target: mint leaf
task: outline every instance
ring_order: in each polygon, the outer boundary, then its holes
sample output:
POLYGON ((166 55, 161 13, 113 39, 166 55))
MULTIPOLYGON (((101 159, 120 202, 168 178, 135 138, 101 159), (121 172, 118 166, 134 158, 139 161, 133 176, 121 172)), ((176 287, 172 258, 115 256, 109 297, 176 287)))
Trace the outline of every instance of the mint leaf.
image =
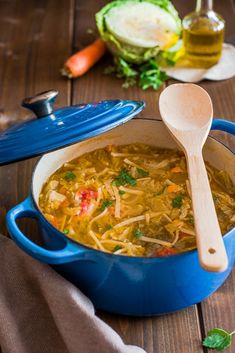
POLYGON ((110 230, 114 227, 110 224, 107 224, 106 226, 106 230, 110 230))
POLYGON ((162 194, 163 194, 163 193, 165 189, 165 187, 163 187, 163 189, 157 192, 153 192, 153 196, 158 196, 162 194))
POLYGON ((215 329, 210 330, 207 335, 203 341, 202 345, 208 348, 213 349, 214 349, 221 352, 222 351, 223 351, 231 345, 232 339, 232 334, 234 333, 231 334, 222 329, 218 328, 213 328, 215 329))
POLYGON ((100 208, 100 211, 104 211, 106 209, 104 208, 110 207, 113 203, 111 200, 107 199, 103 201, 100 208))
POLYGON ((164 81, 168 78, 167 74, 163 71, 161 71, 159 66, 156 61, 156 60, 153 59, 141 66, 140 69, 139 86, 144 90, 145 90, 151 87, 155 90, 158 90, 164 81))
POLYGON ((136 238, 139 238, 143 236, 144 234, 144 232, 139 229, 138 229, 133 232, 135 233, 133 233, 136 238))
POLYGON ((64 178, 66 181, 70 181, 75 179, 76 177, 76 176, 73 172, 69 171, 65 173, 64 178))
MULTIPOLYGON (((140 87, 144 90, 151 88, 157 90, 168 77, 166 73, 161 70, 156 60, 152 59, 146 63, 142 64, 136 64, 130 63, 120 57, 115 57, 114 62, 114 66, 107 67, 104 72, 106 74, 115 74, 119 78, 124 79, 123 87, 128 88, 137 84, 138 81, 140 87)), ((173 65, 173 62, 170 58, 169 60, 173 65)))
POLYGON ((137 170, 138 174, 142 177, 145 177, 149 175, 149 172, 144 170, 145 169, 137 168, 137 170))
POLYGON ((194 217, 191 215, 189 215, 188 219, 188 223, 191 223, 189 224, 194 225, 194 217))
POLYGON ((170 66, 174 66, 175 65, 175 61, 169 58, 166 58, 167 65, 170 66))
POLYGON ((108 75, 115 72, 116 71, 116 67, 112 65, 109 65, 111 66, 106 67, 103 72, 105 75, 108 75))
POLYGON ((122 169, 118 175, 116 177, 113 182, 114 185, 119 186, 128 184, 132 186, 135 186, 136 184, 136 179, 131 176, 126 169, 122 169))
POLYGON ((218 199, 218 198, 212 191, 212 196, 215 203, 217 203, 218 199))
POLYGON ((175 208, 180 208, 182 206, 183 198, 183 197, 179 195, 175 197, 172 201, 172 207, 175 208))
POLYGON ((113 252, 117 252, 115 251, 122 249, 122 246, 118 245, 116 245, 113 250, 113 252))
POLYGON ((122 190, 120 190, 118 191, 119 195, 124 195, 126 192, 122 190))
POLYGON ((137 75, 137 71, 133 69, 131 64, 126 62, 123 58, 119 57, 115 59, 115 62, 117 66, 117 77, 121 78, 126 77, 135 77, 137 75))
POLYGON ((119 78, 124 78, 125 80, 123 84, 123 88, 128 88, 135 85, 136 83, 136 78, 138 74, 138 72, 134 69, 133 68, 131 64, 126 62, 123 58, 119 57, 115 59, 116 69, 116 76, 119 78))

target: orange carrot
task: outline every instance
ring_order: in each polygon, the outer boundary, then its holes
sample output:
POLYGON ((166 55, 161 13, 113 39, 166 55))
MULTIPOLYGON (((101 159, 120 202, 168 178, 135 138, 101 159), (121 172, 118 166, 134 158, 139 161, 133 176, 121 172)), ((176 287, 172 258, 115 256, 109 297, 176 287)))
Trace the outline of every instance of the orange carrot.
POLYGON ((173 185, 169 185, 167 188, 167 192, 170 193, 178 192, 181 188, 181 187, 175 184, 171 184, 173 185))
POLYGON ((112 150, 112 144, 110 144, 106 146, 105 149, 107 152, 111 152, 112 150))
POLYGON ((168 256, 177 254, 177 250, 173 248, 159 248, 161 249, 157 249, 154 254, 154 255, 158 257, 159 255, 159 257, 164 256, 168 256))
POLYGON ((105 42, 98 38, 92 44, 71 56, 65 63, 64 66, 61 71, 62 75, 67 77, 71 79, 72 78, 80 77, 88 71, 105 53, 107 48, 106 47, 105 42))
POLYGON ((181 231, 179 233, 179 239, 183 239, 181 238, 185 237, 189 235, 181 231))
POLYGON ((49 214, 48 213, 46 217, 47 219, 54 227, 59 228, 58 225, 58 218, 55 216, 49 214))
POLYGON ((60 205, 59 207, 65 207, 69 206, 70 203, 68 199, 66 198, 60 205))
POLYGON ((59 191, 58 189, 59 193, 60 193, 64 195, 65 195, 67 190, 66 189, 63 185, 62 187, 60 187, 59 191))
POLYGON ((173 173, 180 173, 184 171, 178 166, 177 166, 171 169, 172 174, 173 173))
POLYGON ((58 219, 55 215, 54 218, 52 222, 53 226, 57 228, 59 228, 58 221, 58 219))

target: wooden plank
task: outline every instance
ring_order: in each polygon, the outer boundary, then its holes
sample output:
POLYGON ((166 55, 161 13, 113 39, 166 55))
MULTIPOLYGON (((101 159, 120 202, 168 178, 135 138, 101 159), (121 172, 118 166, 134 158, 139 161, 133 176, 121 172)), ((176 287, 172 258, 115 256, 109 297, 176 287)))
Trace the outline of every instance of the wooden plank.
MULTIPOLYGON (((60 96, 57 105, 67 105, 70 101, 70 83, 60 78, 59 70, 65 59, 71 51, 71 44, 73 17, 73 0, 60 0, 60 7, 57 0, 31 1, 21 2, 23 1, 0 1, 0 116, 0 129, 5 128, 10 124, 33 115, 20 107, 21 102, 24 97, 47 89, 54 88, 60 90, 60 96)), ((6 235, 5 215, 8 210, 28 195, 31 181, 31 176, 35 158, 25 162, 17 163, 0 168, 0 232, 6 235)), ((32 222, 26 221, 23 228, 31 237, 36 229, 32 222)))
POLYGON ((187 353, 191 352, 198 353, 203 353, 203 349, 201 346, 201 340, 200 325, 197 313, 194 306, 193 307, 171 314, 157 317, 143 318, 135 318, 113 315, 102 312, 98 313, 100 317, 116 330, 120 335, 124 341, 126 343, 139 346, 145 349, 149 353, 187 353))
POLYGON ((1 31, 0 35, 1 63, 1 69, 0 73, 1 81, 0 109, 1 113, 1 119, 9 119, 11 123, 27 118, 33 114, 19 107, 23 98, 28 95, 51 88, 57 88, 62 94, 65 90, 67 99, 61 94, 57 101, 58 105, 69 103, 69 82, 62 80, 59 71, 63 62, 70 52, 70 43, 67 36, 71 37, 71 26, 68 21, 71 15, 69 3, 65 1, 61 2, 59 8, 55 1, 45 1, 43 2, 31 1, 23 6, 21 2, 2 2, 1 7, 1 31), (51 14, 56 13, 60 18, 59 22, 57 16, 47 16, 47 13, 51 14))
MULTIPOLYGON (((39 92, 53 88, 58 89, 60 93, 56 105, 58 106, 67 105, 70 101, 70 82, 61 78, 59 71, 64 61, 71 51, 73 16, 73 1, 61 0, 59 6, 56 0, 35 1, 35 0, 26 2, 18 1, 1 1, 0 22, 0 75, 1 79, 0 92, 0 121, 6 121, 7 125, 3 123, 2 127, 15 122, 33 116, 30 112, 20 107, 21 102, 24 97, 32 95, 39 92)), ((0 186, 1 198, 0 203, 1 225, 1 232, 6 233, 5 222, 4 218, 6 211, 22 200, 28 195, 30 187, 32 170, 35 160, 31 160, 25 162, 15 163, 9 166, 1 167, 0 174, 0 186)), ((29 231, 32 229, 28 222, 25 222, 26 227, 29 231)))
MULTIPOLYGON (((70 83, 59 76, 59 68, 70 53, 73 3, 65 0, 58 1, 51 0, 23 2, 18 1, 0 1, 0 17, 4 20, 0 22, 0 123, 5 127, 4 121, 11 122, 31 116, 27 112, 19 107, 20 100, 24 97, 49 88, 56 88, 60 90, 60 96, 57 105, 67 105, 70 100, 70 83)), ((105 313, 98 314, 120 333, 125 342, 142 346, 150 353, 202 353, 199 317, 195 306, 186 310, 170 315, 160 317, 139 319, 115 316, 105 313)), ((143 92, 137 88, 126 90, 121 88, 121 82, 117 79, 102 74, 104 67, 111 62, 109 56, 99 63, 86 75, 73 83, 73 103, 92 101, 103 99, 121 98, 130 99, 144 99, 148 103, 142 117, 155 116, 159 115, 157 104, 159 93, 151 91, 143 92)), ((5 233, 4 211, 23 199, 28 194, 34 160, 30 160, 1 168, 0 173, 1 202, 0 200, 1 231, 5 233)), ((214 326, 221 326, 230 330, 234 330, 234 287, 235 279, 233 274, 223 287, 200 306, 202 330, 206 330, 214 326)), ((76 23, 74 37, 74 50, 82 47, 92 41, 93 37, 86 32, 87 28, 95 28, 94 13, 107 2, 103 0, 76 1, 76 23)), ((234 80, 218 83, 204 83, 212 96, 215 107, 215 114, 219 116, 233 116, 235 109, 232 101, 234 96, 234 80)), ((228 24, 228 35, 233 36, 231 17, 228 5, 230 0, 223 1, 223 5, 216 0, 216 5, 221 7, 216 10, 229 16, 228 24)), ((194 7, 194 1, 174 0, 175 4, 186 13, 194 7)), ((34 229, 32 223, 27 227, 29 234, 34 229)), ((225 137, 227 144, 231 140, 225 137)))
MULTIPOLYGON (((230 332, 234 331, 235 325, 235 269, 234 269, 228 280, 224 284, 219 290, 201 304, 201 309, 203 317, 204 329, 206 334, 210 329, 217 327, 222 328, 230 332)), ((235 341, 233 336, 232 346, 226 350, 226 353, 235 353, 235 341)))
MULTIPOLYGON (((213 103, 214 115, 215 118, 220 118, 228 120, 235 122, 235 104, 234 100, 235 92, 235 77, 231 78, 231 79, 219 82, 215 82, 211 83, 212 82, 206 81, 199 84, 208 92, 211 97, 213 103)), ((228 146, 235 151, 235 144, 234 137, 226 133, 221 132, 211 132, 210 134, 228 146)))

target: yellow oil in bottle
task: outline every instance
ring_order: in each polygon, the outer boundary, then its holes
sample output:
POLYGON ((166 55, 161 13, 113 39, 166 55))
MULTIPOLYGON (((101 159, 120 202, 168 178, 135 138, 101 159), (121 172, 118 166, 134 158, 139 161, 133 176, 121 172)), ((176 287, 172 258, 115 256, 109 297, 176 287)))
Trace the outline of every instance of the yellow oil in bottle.
POLYGON ((196 11, 186 16, 183 21, 183 41, 185 52, 185 57, 192 67, 201 68, 208 68, 212 66, 218 62, 221 56, 224 37, 224 20, 210 8, 206 12, 204 8, 204 11, 196 11))

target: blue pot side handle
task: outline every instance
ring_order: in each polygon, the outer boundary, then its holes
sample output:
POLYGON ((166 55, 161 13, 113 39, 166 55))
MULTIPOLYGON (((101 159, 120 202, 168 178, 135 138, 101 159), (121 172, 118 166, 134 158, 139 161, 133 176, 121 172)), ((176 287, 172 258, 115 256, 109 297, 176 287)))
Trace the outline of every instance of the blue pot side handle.
POLYGON ((65 248, 58 250, 48 250, 36 244, 26 237, 23 233, 19 228, 16 222, 19 218, 27 217, 32 218, 39 220, 38 211, 34 208, 31 197, 29 197, 13 208, 8 212, 6 217, 7 225, 8 230, 12 238, 20 248, 24 250, 26 253, 42 262, 50 264, 61 264, 71 262, 79 259, 83 259, 86 251, 70 241, 65 239, 65 248))
POLYGON ((233 122, 221 119, 214 119, 212 123, 211 130, 218 130, 230 133, 230 134, 235 135, 235 123, 233 123, 233 122))

